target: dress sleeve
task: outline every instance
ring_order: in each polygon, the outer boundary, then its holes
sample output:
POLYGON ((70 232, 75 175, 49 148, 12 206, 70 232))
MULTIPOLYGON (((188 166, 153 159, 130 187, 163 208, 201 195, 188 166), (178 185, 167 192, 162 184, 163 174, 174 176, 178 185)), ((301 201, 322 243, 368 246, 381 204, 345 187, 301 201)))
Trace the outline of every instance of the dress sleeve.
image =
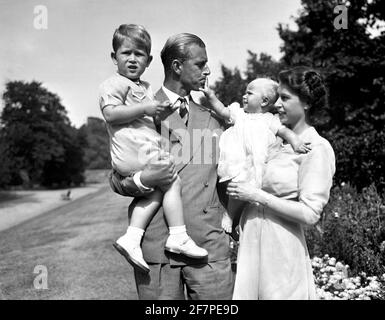
POLYGON ((299 201, 303 203, 308 207, 312 209, 317 216, 320 216, 324 207, 328 203, 333 176, 335 172, 335 157, 334 152, 327 140, 318 142, 312 146, 312 150, 306 155, 304 155, 304 159, 299 166, 298 178, 299 192, 299 201))
POLYGON ((235 124, 236 121, 240 119, 240 118, 244 113, 243 109, 241 108, 239 103, 235 102, 228 106, 230 113, 230 119, 229 123, 234 124, 235 124))
POLYGON ((126 97, 129 89, 130 88, 126 86, 119 83, 119 81, 114 81, 110 79, 101 84, 99 88, 99 104, 101 110, 108 105, 121 105, 125 103, 126 97))

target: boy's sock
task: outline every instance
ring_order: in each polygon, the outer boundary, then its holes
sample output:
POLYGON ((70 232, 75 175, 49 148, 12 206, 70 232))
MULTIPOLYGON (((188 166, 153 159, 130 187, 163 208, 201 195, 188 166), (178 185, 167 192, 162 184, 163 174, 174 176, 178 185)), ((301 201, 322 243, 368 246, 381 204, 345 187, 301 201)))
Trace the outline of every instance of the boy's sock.
POLYGON ((178 242, 182 242, 188 239, 189 236, 188 236, 185 225, 183 225, 179 226, 169 227, 169 234, 170 234, 169 238, 178 242))
POLYGON ((127 229, 126 234, 123 236, 125 240, 125 242, 128 241, 131 243, 137 244, 139 246, 144 233, 144 230, 140 228, 131 226, 130 225, 127 229))

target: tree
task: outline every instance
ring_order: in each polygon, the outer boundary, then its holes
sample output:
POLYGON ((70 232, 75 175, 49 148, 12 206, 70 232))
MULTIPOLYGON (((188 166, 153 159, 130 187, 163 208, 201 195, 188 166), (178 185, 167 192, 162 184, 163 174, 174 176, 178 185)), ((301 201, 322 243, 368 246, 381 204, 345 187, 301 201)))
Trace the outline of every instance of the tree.
POLYGON ((6 144, 4 142, 3 133, 1 129, 0 130, 0 164, 1 162, 0 169, 0 188, 7 186, 10 182, 12 178, 11 177, 12 160, 8 157, 7 152, 6 144))
POLYGON ((380 21, 385 21, 385 11, 379 0, 367 1, 363 0, 349 1, 340 1, 302 0, 303 10, 295 20, 299 30, 290 30, 287 26, 279 25, 278 32, 284 43, 282 47, 284 63, 291 66, 300 65, 307 65, 319 69, 324 75, 329 88, 330 100, 329 106, 317 115, 317 128, 332 144, 336 153, 337 162, 336 183, 348 181, 360 189, 374 182, 378 188, 385 189, 385 181, 383 164, 385 159, 385 153, 384 149, 385 137, 383 130, 385 117, 384 111, 385 97, 385 31, 380 32, 375 38, 371 29, 380 21), (348 29, 336 29, 333 24, 336 15, 333 10, 336 5, 345 5, 348 10, 348 29))
POLYGON ((83 125, 79 130, 83 133, 86 138, 87 142, 87 146, 84 150, 84 161, 87 169, 106 169, 111 168, 111 161, 109 147, 109 139, 106 127, 104 120, 99 118, 93 117, 89 117, 87 120, 87 124, 83 125))
POLYGON ((231 70, 222 65, 222 78, 215 83, 214 89, 221 100, 226 104, 236 101, 240 102, 246 83, 259 76, 269 76, 274 79, 282 68, 304 65, 317 69, 324 75, 329 91, 329 104, 322 110, 316 110, 312 118, 313 124, 321 134, 330 141, 336 154, 337 170, 335 177, 335 183, 349 182, 360 190, 374 183, 380 192, 385 189, 384 163, 385 159, 385 133, 383 132, 385 116, 384 108, 385 100, 385 30, 379 31, 376 37, 372 31, 379 22, 385 20, 385 7, 377 0, 368 1, 364 0, 351 1, 339 0, 302 0, 302 10, 295 20, 297 27, 295 31, 281 24, 278 25, 278 31, 283 43, 281 49, 283 56, 280 61, 274 61, 269 55, 250 52, 244 79, 238 69, 231 70), (338 5, 345 5, 348 10, 348 29, 336 29, 333 22, 337 15, 333 9, 338 5))
POLYGON ((214 83, 213 89, 216 93, 219 99, 226 105, 236 102, 242 104, 242 98, 245 93, 246 87, 249 82, 259 77, 267 77, 275 79, 281 67, 281 63, 277 62, 270 55, 263 53, 261 53, 258 58, 258 54, 248 51, 249 56, 246 63, 247 67, 245 73, 245 77, 242 77, 240 70, 236 68, 232 70, 222 65, 221 69, 222 73, 222 77, 214 83))
POLYGON ((31 184, 41 184, 49 186, 59 185, 78 184, 83 181, 82 174, 83 169, 82 150, 83 141, 78 136, 75 128, 71 126, 67 113, 58 96, 45 89, 39 82, 33 81, 29 83, 21 81, 11 81, 6 84, 6 89, 3 95, 5 105, 1 115, 1 137, 6 158, 12 160, 10 184, 15 185, 25 182, 31 184))

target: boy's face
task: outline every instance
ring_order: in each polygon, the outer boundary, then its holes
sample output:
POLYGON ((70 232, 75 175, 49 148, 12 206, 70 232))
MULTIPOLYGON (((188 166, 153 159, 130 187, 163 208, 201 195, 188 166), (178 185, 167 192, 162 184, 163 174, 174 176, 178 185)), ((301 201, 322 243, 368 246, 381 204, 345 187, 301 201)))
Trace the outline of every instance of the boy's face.
POLYGON ((118 73, 134 81, 139 80, 141 76, 145 70, 150 64, 152 60, 152 56, 148 56, 147 52, 142 48, 138 47, 134 42, 129 39, 124 39, 124 41, 116 52, 112 52, 111 55, 113 62, 117 65, 118 73))
POLYGON ((252 83, 251 83, 247 86, 245 95, 243 97, 243 102, 244 110, 250 113, 254 113, 261 112, 261 105, 263 101, 263 96, 262 92, 263 92, 261 87, 252 83))

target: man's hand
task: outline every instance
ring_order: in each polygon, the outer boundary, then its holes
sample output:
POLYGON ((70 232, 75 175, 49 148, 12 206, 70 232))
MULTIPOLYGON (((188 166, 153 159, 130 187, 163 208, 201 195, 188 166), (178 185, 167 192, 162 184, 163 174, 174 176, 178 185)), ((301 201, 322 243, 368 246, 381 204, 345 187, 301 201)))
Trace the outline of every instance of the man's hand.
POLYGON ((141 182, 147 187, 153 187, 158 186, 160 187, 170 185, 177 177, 177 173, 175 169, 175 165, 174 163, 168 154, 164 154, 160 160, 149 161, 145 168, 142 171, 140 178, 141 182))

